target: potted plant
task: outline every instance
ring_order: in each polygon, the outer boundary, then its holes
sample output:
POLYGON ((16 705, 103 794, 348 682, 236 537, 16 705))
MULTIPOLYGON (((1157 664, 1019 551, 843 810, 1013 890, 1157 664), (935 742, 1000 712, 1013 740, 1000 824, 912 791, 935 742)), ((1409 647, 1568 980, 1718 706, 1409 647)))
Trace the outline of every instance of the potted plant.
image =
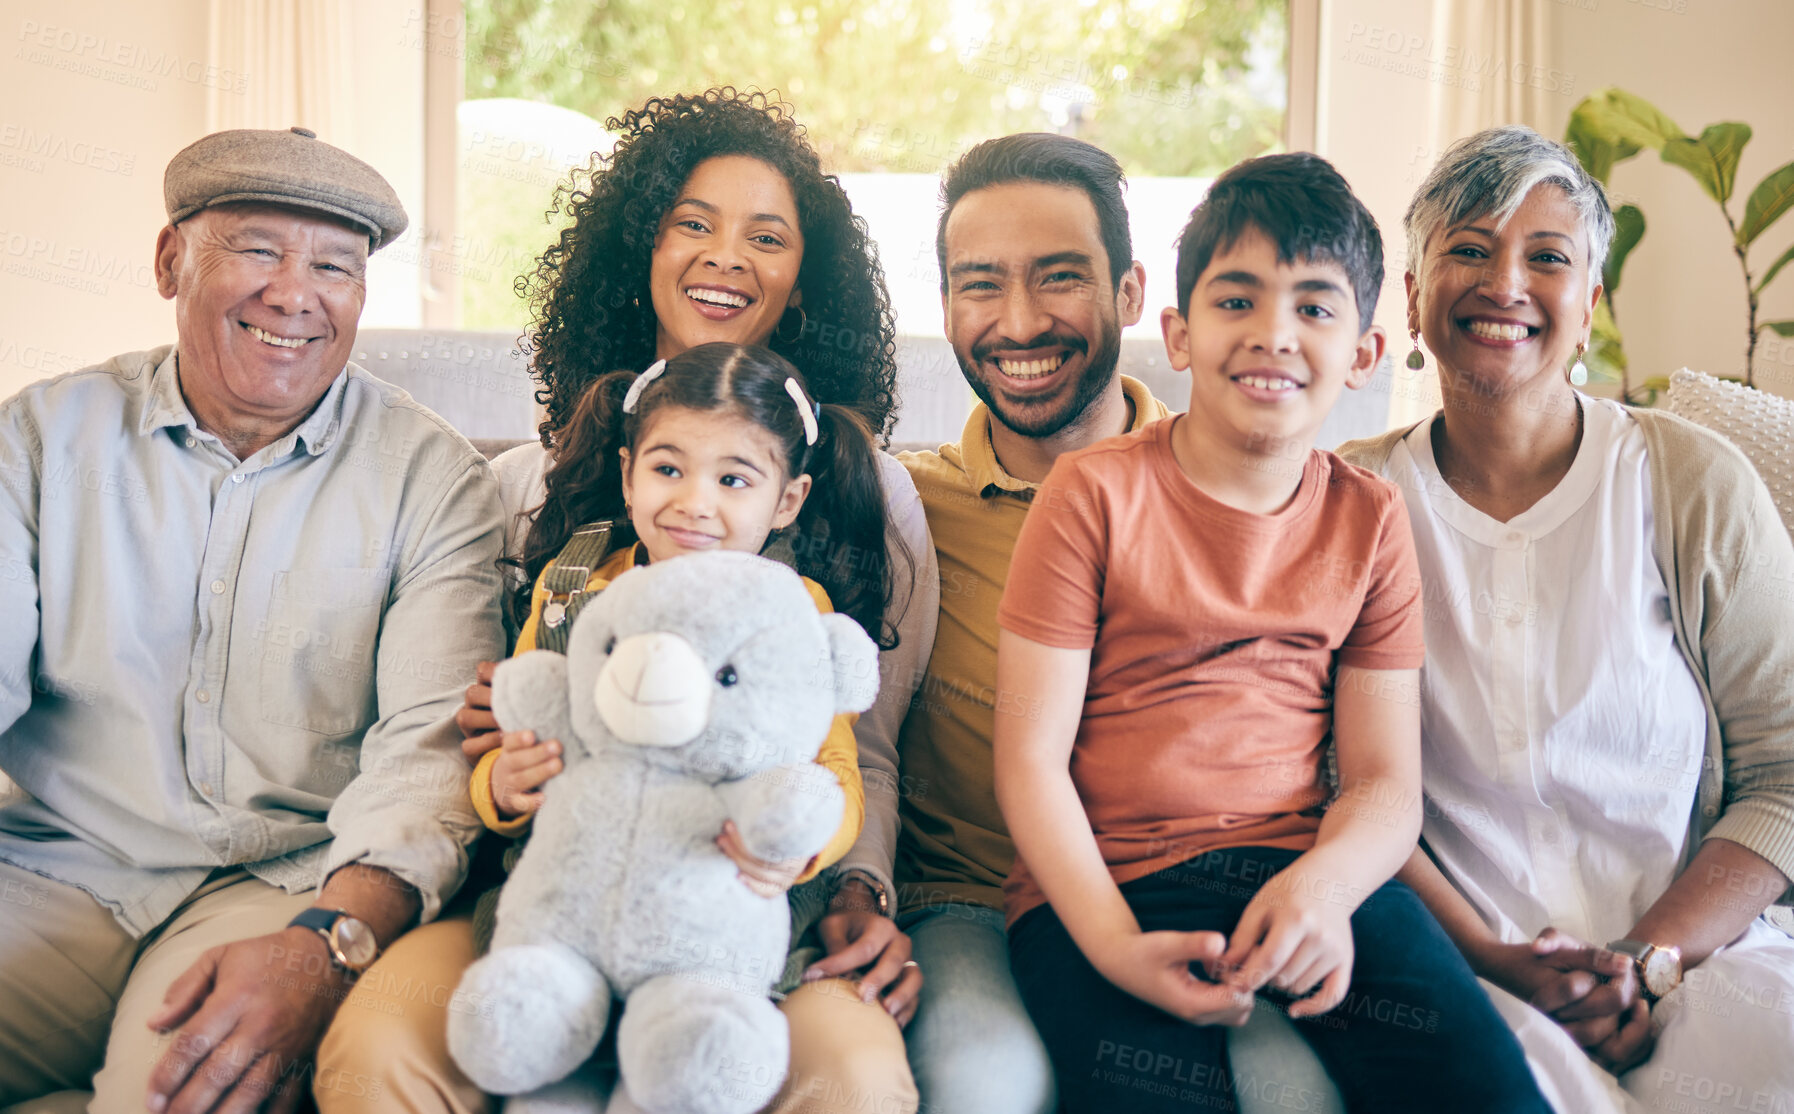
MULTIPOLYGON (((1564 140, 1590 174, 1607 186, 1614 166, 1648 148, 1657 151, 1665 162, 1684 168, 1719 206, 1731 234, 1732 248, 1740 264, 1748 310, 1743 384, 1753 386, 1756 346, 1761 332, 1769 329, 1784 337, 1794 337, 1794 320, 1758 321, 1760 293, 1794 260, 1794 245, 1783 251, 1758 278, 1753 272, 1749 251, 1764 232, 1794 205, 1794 162, 1781 166, 1756 185, 1745 201, 1742 220, 1735 218, 1730 207, 1740 155, 1753 133, 1748 125, 1732 121, 1710 125, 1697 136, 1689 136, 1658 109, 1636 95, 1617 89, 1602 89, 1585 98, 1571 113, 1564 140)), ((1627 401, 1650 402, 1668 385, 1666 377, 1651 377, 1633 388, 1612 299, 1618 289, 1624 262, 1645 234, 1645 217, 1636 205, 1626 204, 1615 210, 1616 234, 1603 271, 1604 295, 1597 309, 1588 362, 1598 375, 1619 381, 1627 401)))

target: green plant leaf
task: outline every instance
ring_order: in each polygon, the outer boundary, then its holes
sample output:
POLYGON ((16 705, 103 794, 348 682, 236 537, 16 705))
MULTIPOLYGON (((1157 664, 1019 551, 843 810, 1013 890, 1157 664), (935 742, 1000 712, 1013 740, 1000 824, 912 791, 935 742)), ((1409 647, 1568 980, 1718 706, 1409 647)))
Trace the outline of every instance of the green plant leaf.
POLYGON ((1782 337, 1794 337, 1794 320, 1783 320, 1781 321, 1761 322, 1758 326, 1759 331, 1767 329, 1775 332, 1782 337))
POLYGON ((1685 137, 1685 133, 1663 113, 1642 98, 1622 90, 1609 88, 1596 92, 1584 103, 1588 105, 1587 119, 1598 135, 1609 137, 1614 141, 1660 150, 1668 140, 1685 137))
POLYGON ((1754 285, 1753 292, 1760 293, 1770 283, 1785 266, 1794 261, 1794 246, 1790 246, 1771 266, 1761 279, 1754 285))
POLYGON ((1565 132, 1565 141, 1589 174, 1605 185, 1611 176, 1614 165, 1638 154, 1641 148, 1637 145, 1620 140, 1603 127, 1599 119, 1600 106, 1595 103, 1596 95, 1584 98, 1572 112, 1565 132))
POLYGON ((1666 141, 1661 150, 1661 157, 1667 163, 1679 166, 1688 171, 1707 194, 1718 201, 1723 201, 1719 170, 1712 152, 1701 139, 1682 137, 1666 141))
POLYGON ((1742 150, 1752 137, 1752 129, 1746 124, 1734 122, 1724 122, 1708 126, 1701 134, 1701 142, 1711 151, 1718 171, 1720 190, 1718 200, 1723 202, 1729 199, 1734 191, 1736 172, 1742 150))
POLYGON ((1738 230, 1737 241, 1740 245, 1749 245, 1794 204, 1794 163, 1789 163, 1771 173, 1755 188, 1747 201, 1744 219, 1738 230))
POLYGON ((1626 204, 1614 212, 1615 232, 1603 269, 1603 283, 1606 298, 1611 298, 1619 287, 1622 268, 1628 256, 1641 240, 1646 230, 1646 222, 1642 212, 1636 205, 1626 204))
POLYGON ((1610 383, 1623 382, 1628 365, 1622 345, 1622 338, 1612 314, 1608 299, 1604 296, 1597 305, 1591 330, 1591 340, 1585 359, 1592 381, 1610 383))

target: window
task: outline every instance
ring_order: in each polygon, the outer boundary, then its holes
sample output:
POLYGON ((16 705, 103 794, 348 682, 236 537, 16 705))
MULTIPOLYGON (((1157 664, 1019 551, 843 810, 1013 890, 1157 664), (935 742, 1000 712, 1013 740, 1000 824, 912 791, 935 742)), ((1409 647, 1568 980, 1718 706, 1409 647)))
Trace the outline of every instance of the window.
POLYGON ((1307 144, 1313 105, 1291 107, 1290 90, 1313 88, 1313 55, 1299 47, 1315 0, 1137 0, 1046 5, 1024 0, 613 0, 584 4, 517 0, 465 0, 460 20, 432 20, 465 34, 464 94, 458 110, 457 213, 452 250, 462 328, 521 330, 527 317, 513 283, 557 231, 545 217, 556 182, 610 143, 601 121, 660 92, 693 91, 720 84, 775 90, 794 106, 826 168, 838 174, 878 241, 902 333, 938 336, 940 312, 933 244, 938 171, 972 143, 1009 132, 1046 129, 1087 139, 1114 154, 1128 171, 1137 254, 1148 270, 1148 315, 1136 329, 1156 338, 1156 308, 1169 300, 1173 237, 1212 176, 1241 158, 1307 144))

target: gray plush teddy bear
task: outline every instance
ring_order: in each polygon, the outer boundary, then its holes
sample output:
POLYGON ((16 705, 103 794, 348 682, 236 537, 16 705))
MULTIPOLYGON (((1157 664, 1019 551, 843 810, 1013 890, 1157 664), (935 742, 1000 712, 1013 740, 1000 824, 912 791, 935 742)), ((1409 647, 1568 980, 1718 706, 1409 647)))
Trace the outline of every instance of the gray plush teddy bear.
POLYGON ((548 783, 531 838, 500 896, 491 951, 465 972, 449 1016, 450 1052, 472 1081, 489 1092, 518 1096, 567 1077, 591 1056, 607 1024, 613 998, 627 999, 618 1032, 619 1101, 656 1114, 749 1114, 772 1099, 788 1067, 790 1033, 768 993, 782 972, 790 932, 787 902, 754 895, 713 841, 727 819, 734 821, 749 852, 767 861, 818 853, 841 822, 845 800, 835 775, 813 762, 837 712, 867 710, 877 691, 877 647, 850 617, 820 614, 800 578, 787 567, 749 554, 722 552, 684 556, 626 572, 582 609, 564 656, 535 650, 501 664, 493 682, 493 709, 501 726, 563 741, 563 772, 548 783))

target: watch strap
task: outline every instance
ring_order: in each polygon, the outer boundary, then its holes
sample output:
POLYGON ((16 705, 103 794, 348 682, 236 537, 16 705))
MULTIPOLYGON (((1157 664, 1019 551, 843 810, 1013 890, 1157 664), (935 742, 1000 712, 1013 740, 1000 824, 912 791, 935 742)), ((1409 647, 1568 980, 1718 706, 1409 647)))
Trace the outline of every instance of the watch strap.
POLYGON ((315 906, 311 906, 303 910, 290 920, 287 927, 299 927, 322 932, 327 935, 340 917, 347 915, 344 911, 315 906))
POLYGON ((883 882, 869 872, 858 868, 848 868, 839 872, 836 881, 836 892, 849 881, 857 880, 863 883, 873 894, 876 901, 878 914, 888 918, 893 916, 889 891, 883 882))
MULTIPOLYGON (((340 920, 352 916, 345 910, 311 906, 301 911, 290 920, 287 927, 299 927, 317 932, 324 940, 333 964, 344 970, 359 974, 372 964, 373 960, 359 967, 350 963, 337 942, 334 932, 335 927, 340 920)), ((380 950, 376 949, 374 958, 378 958, 380 950)))

